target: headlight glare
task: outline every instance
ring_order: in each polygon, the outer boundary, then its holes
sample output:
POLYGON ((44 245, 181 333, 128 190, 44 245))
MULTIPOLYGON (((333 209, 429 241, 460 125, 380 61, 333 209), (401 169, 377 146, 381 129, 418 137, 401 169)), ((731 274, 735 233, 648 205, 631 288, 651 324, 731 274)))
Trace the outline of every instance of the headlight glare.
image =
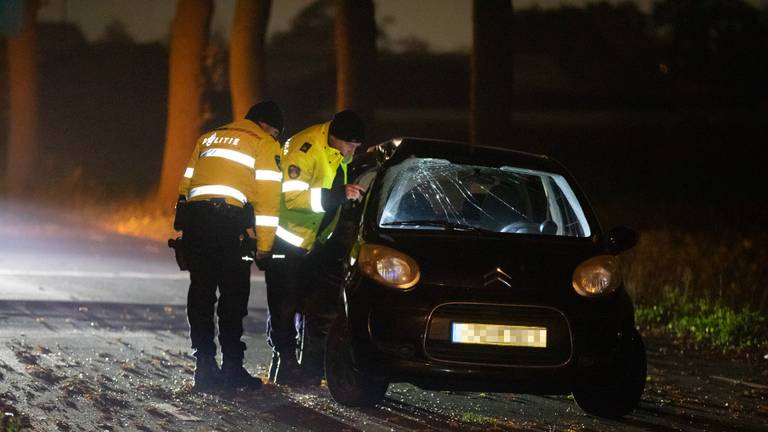
POLYGON ((370 244, 366 244, 361 247, 358 260, 359 268, 369 277, 386 286, 403 290, 411 288, 418 283, 420 276, 419 268, 416 262, 410 257, 396 250, 385 246, 370 244))
POLYGON ((587 297, 594 297, 604 295, 615 291, 621 282, 618 256, 602 255, 587 260, 583 262, 575 269, 572 279, 572 285, 574 289, 579 295, 587 297))

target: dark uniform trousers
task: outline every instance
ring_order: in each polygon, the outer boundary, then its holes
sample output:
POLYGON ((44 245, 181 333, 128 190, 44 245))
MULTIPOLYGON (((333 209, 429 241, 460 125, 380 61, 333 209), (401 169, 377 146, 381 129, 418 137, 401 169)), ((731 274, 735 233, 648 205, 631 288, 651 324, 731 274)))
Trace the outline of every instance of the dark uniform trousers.
POLYGON ((329 283, 329 275, 323 265, 324 255, 322 247, 316 247, 309 253, 276 237, 272 253, 277 256, 284 255, 284 258, 273 258, 266 273, 267 295, 269 314, 267 322, 268 342, 281 357, 296 355, 297 342, 301 342, 301 356, 299 360, 306 376, 322 377, 325 337, 335 314, 339 291, 339 283, 329 283))
POLYGON ((190 202, 189 221, 183 235, 185 246, 189 255, 190 285, 187 301, 187 309, 192 347, 197 353, 216 355, 214 315, 218 289, 218 304, 215 310, 218 316, 219 340, 224 358, 242 362, 246 345, 240 340, 243 333, 242 319, 246 316, 250 291, 250 261, 243 261, 242 238, 244 231, 242 220, 242 209, 222 202, 190 202))
POLYGON ((335 250, 327 245, 316 245, 311 254, 309 261, 309 274, 313 275, 312 281, 307 285, 310 290, 305 299, 303 311, 304 312, 302 348, 302 366, 307 376, 319 378, 324 376, 324 359, 326 338, 331 326, 339 311, 340 297, 340 292, 343 280, 343 266, 341 258, 335 250))

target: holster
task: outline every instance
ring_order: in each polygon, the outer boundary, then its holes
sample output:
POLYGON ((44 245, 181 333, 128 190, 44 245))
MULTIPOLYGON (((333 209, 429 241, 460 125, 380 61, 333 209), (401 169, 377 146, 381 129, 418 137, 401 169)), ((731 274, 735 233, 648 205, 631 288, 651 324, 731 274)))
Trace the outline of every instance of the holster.
POLYGON ((183 238, 178 236, 176 239, 168 239, 168 246, 174 250, 176 262, 179 267, 181 271, 185 271, 189 270, 187 249, 185 248, 183 238))

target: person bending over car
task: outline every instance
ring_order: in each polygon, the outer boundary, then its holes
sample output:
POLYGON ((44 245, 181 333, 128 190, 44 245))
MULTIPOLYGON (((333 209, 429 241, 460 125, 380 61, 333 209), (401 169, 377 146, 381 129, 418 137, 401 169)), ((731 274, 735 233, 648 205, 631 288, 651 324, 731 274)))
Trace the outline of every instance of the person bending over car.
POLYGON ((333 229, 339 208, 352 200, 360 200, 363 192, 360 185, 346 183, 347 165, 364 139, 364 124, 358 115, 348 109, 335 114, 331 121, 309 127, 287 140, 281 164, 283 177, 279 225, 277 229, 272 258, 266 270, 267 293, 269 313, 267 326, 268 340, 273 350, 269 379, 278 384, 319 384, 323 374, 323 335, 330 323, 320 315, 329 303, 332 310, 338 291, 328 287, 318 275, 320 263, 316 247, 333 229), (296 315, 304 311, 304 346, 301 371, 296 355, 297 337, 296 315))

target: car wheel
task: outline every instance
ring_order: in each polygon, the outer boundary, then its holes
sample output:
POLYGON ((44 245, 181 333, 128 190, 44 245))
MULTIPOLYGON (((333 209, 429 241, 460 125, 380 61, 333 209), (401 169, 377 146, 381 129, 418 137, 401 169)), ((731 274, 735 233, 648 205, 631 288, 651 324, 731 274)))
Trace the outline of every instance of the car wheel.
POLYGON ((641 336, 633 327, 629 333, 630 337, 624 339, 612 364, 605 368, 579 376, 574 384, 573 395, 580 408, 589 414, 601 417, 612 418, 619 418, 629 413, 638 405, 645 387, 647 368, 645 349, 641 336))
POLYGON ((325 370, 328 388, 334 400, 344 405, 358 407, 373 406, 382 401, 388 388, 388 383, 378 378, 371 377, 355 370, 353 366, 351 348, 351 338, 344 316, 339 316, 334 322, 330 329, 327 340, 325 362, 325 370))

